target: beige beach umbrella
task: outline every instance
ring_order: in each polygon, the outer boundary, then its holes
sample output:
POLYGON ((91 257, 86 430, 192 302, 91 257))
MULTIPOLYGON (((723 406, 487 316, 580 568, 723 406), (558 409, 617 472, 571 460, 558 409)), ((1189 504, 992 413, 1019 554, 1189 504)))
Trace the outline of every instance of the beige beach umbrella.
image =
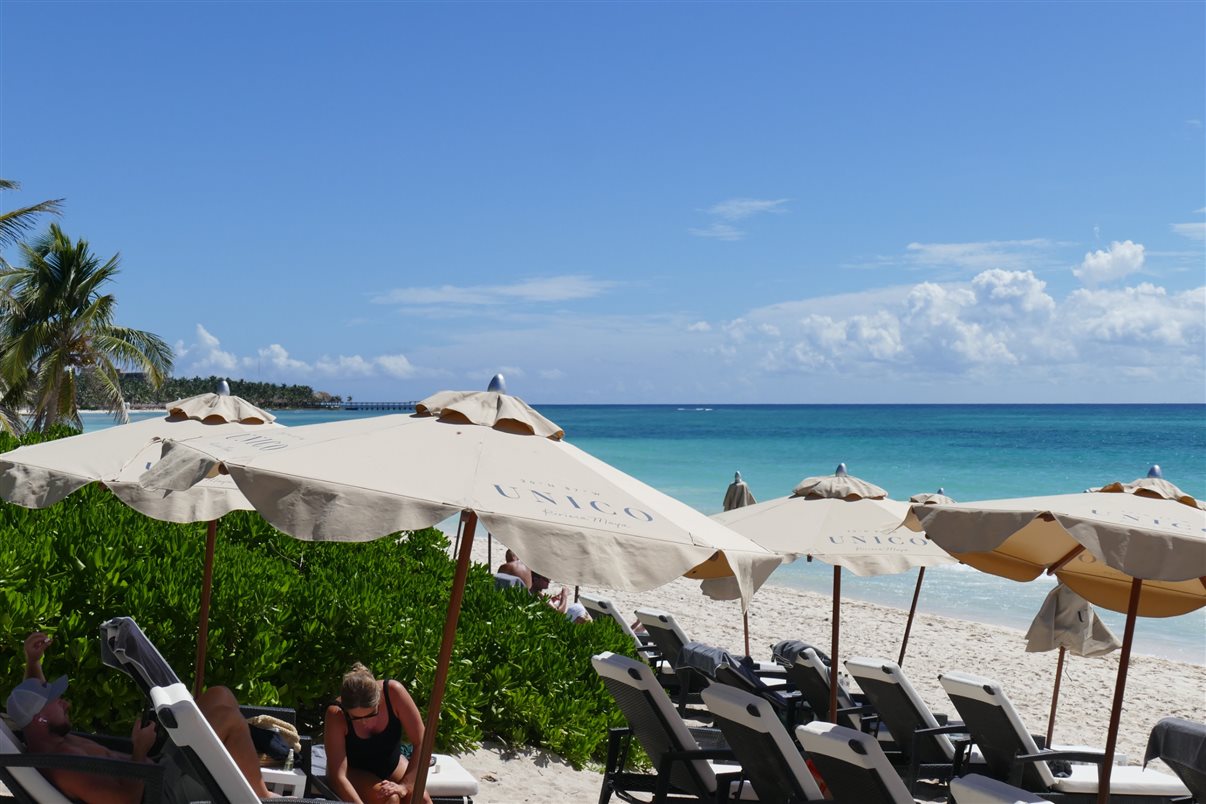
POLYGON ((741 474, 738 470, 734 476, 734 481, 727 487, 723 502, 723 511, 728 511, 753 504, 757 502, 748 485, 742 478, 741 474))
POLYGON ((1161 478, 1158 466, 1147 477, 1128 484, 1114 483, 1086 493, 968 503, 952 506, 913 505, 905 525, 920 531, 964 563, 991 574, 1026 582, 1045 572, 1053 575, 1089 602, 1127 615, 1099 794, 1101 804, 1107 799, 1136 616, 1173 617, 1206 606, 1206 512, 1200 502, 1161 478))
POLYGON ((1120 647, 1121 643, 1100 618, 1089 603, 1064 584, 1058 583, 1048 594, 1026 635, 1028 652, 1059 651, 1045 745, 1053 745, 1053 732, 1065 655, 1068 651, 1083 657, 1092 657, 1106 654, 1120 647))
MULTIPOLYGON (((748 485, 742 478, 741 474, 738 470, 734 475, 734 481, 727 487, 723 502, 723 511, 728 511, 754 504, 757 502, 748 485)), ((746 656, 750 656, 748 609, 743 612, 743 623, 744 645, 746 656)))
POLYGON ((460 513, 459 553, 420 755, 414 800, 421 798, 439 715, 476 525, 479 521, 523 557, 534 571, 572 583, 639 591, 665 584, 720 552, 744 603, 782 559, 689 507, 563 441, 563 431, 518 398, 497 392, 442 392, 419 402, 415 415, 394 415, 289 428, 253 444, 201 437, 170 444, 163 462, 143 482, 154 488, 186 488, 221 464, 256 508, 274 526, 298 538, 308 540, 360 541, 435 525, 451 515, 460 513))
POLYGON ((171 402, 166 408, 166 415, 34 445, 23 446, 0 455, 0 499, 29 508, 48 508, 89 483, 101 483, 128 506, 153 519, 176 523, 208 522, 202 582, 194 690, 198 694, 203 684, 217 519, 233 510, 252 510, 252 506, 229 477, 213 476, 185 491, 166 492, 142 488, 137 479, 160 459, 164 438, 182 437, 254 438, 255 434, 285 429, 274 423, 275 416, 229 393, 224 380, 218 393, 209 393, 171 402))
POLYGON ((726 525, 767 549, 785 556, 790 561, 803 556, 833 564, 833 605, 831 642, 830 719, 836 718, 840 620, 841 572, 844 567, 859 576, 890 574, 914 568, 954 562, 951 557, 922 537, 898 526, 909 508, 906 503, 889 499, 884 489, 849 475, 841 463, 833 475, 806 478, 797 485, 792 495, 714 515, 713 519, 726 525))

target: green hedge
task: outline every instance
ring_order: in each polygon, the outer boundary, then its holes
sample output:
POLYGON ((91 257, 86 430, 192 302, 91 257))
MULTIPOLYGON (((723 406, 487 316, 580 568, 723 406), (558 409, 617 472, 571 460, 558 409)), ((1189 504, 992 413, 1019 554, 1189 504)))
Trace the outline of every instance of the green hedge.
MULTIPOLYGON (((242 702, 296 706, 306 725, 316 733, 322 708, 335 696, 340 675, 355 660, 404 683, 424 711, 430 692, 454 566, 446 555, 447 539, 436 529, 360 544, 304 543, 279 533, 253 513, 234 512, 219 521, 206 682, 232 687, 242 702)), ((56 641, 46 662, 47 675, 69 674, 76 727, 124 733, 145 704, 131 680, 99 663, 98 624, 113 616, 132 615, 187 684, 193 677, 205 525, 172 525, 141 516, 98 486, 88 486, 47 510, 33 511, 0 502, 0 686, 5 692, 21 680, 23 637, 38 628, 54 634, 56 641)), ((440 750, 462 752, 486 738, 547 748, 577 765, 604 756, 607 729, 622 720, 589 664, 589 656, 607 649, 632 655, 632 644, 610 621, 577 626, 521 590, 496 591, 488 568, 474 564, 469 575, 439 730, 440 750)))

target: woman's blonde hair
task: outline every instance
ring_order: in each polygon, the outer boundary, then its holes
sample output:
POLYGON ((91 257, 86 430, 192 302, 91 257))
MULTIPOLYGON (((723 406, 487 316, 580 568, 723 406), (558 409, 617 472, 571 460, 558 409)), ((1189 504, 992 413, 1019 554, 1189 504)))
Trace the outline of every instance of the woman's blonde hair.
POLYGON ((341 704, 344 709, 371 708, 377 708, 380 698, 381 686, 371 671, 361 663, 357 662, 352 667, 342 678, 341 687, 341 704))

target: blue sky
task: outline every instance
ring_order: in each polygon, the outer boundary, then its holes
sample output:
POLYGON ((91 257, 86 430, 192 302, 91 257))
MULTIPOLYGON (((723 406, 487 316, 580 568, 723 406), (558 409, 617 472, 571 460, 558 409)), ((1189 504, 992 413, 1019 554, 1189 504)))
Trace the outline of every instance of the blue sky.
POLYGON ((1206 401, 1206 63, 1206 3, 772 3, 30 3, 0 2, 0 175, 23 185, 0 199, 5 208, 63 196, 63 228, 106 256, 121 251, 118 318, 177 345, 177 372, 301 383, 361 399, 416 399, 442 388, 477 388, 503 370, 513 392, 535 402, 983 402, 1206 401))

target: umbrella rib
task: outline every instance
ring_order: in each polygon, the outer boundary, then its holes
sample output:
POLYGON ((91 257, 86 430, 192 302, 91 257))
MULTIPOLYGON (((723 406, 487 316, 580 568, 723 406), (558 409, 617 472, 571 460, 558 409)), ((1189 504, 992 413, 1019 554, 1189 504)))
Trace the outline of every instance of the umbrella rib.
POLYGON ((1048 575, 1052 575, 1061 569, 1075 557, 1085 550, 1084 546, 1079 544, 1049 567, 1046 571, 1048 575))

